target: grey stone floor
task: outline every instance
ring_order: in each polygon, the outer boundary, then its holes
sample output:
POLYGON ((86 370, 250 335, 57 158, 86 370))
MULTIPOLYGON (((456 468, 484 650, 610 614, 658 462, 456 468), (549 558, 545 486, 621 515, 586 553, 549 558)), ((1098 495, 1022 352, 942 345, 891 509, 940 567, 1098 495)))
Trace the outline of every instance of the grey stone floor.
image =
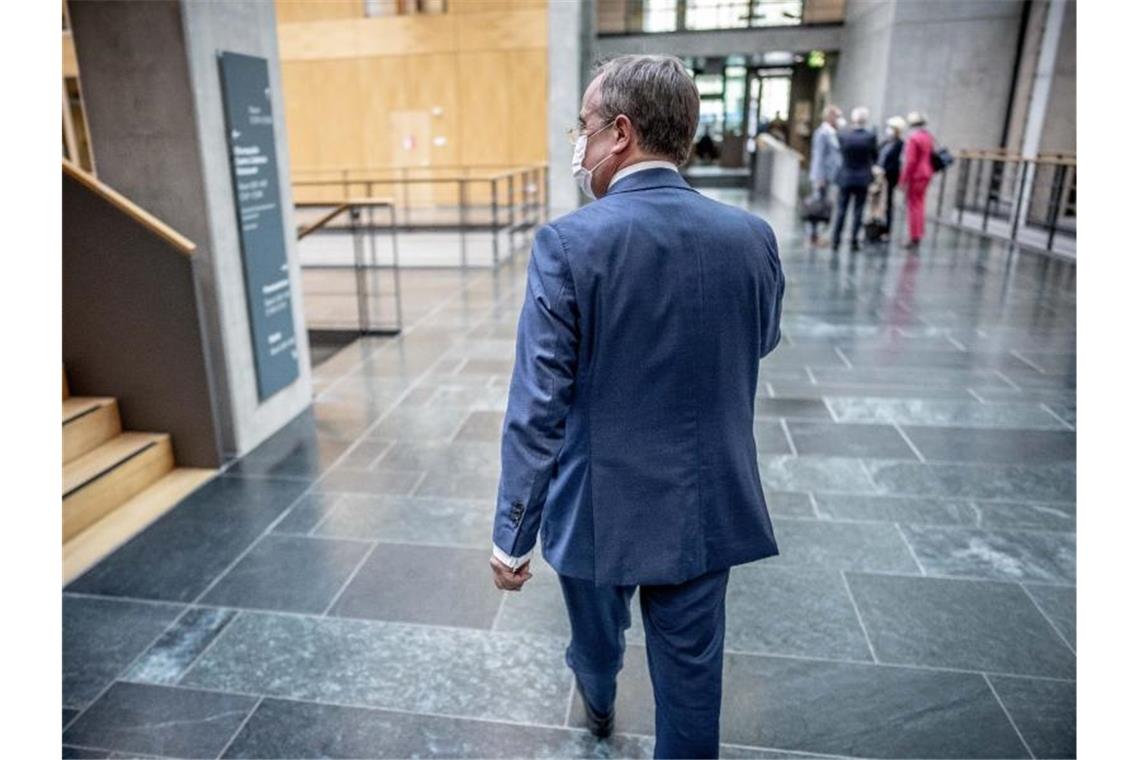
MULTIPOLYGON (((406 757, 410 756, 639 757, 652 755, 653 707, 637 615, 620 681, 618 735, 606 743, 588 737, 562 656, 568 628, 554 573, 543 562, 521 595, 494 591, 486 564, 498 464, 496 440, 505 403, 525 267, 523 254, 498 272, 407 271, 404 284, 409 329, 400 339, 355 343, 318 368, 313 408, 64 590, 63 744, 68 757, 406 757)), ((1072 265, 1007 251, 964 233, 940 229, 917 257, 900 251, 810 252, 788 212, 773 212, 788 278, 783 345, 763 362, 755 428, 781 556, 733 570, 730 585, 722 737, 727 757, 1053 758, 1075 755, 1075 271, 1072 265)))

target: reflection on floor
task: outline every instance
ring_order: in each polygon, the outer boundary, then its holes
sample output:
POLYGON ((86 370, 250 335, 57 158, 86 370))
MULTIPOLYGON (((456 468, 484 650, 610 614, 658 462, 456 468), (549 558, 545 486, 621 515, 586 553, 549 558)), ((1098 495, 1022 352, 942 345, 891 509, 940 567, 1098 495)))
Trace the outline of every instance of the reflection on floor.
MULTIPOLYGON (((313 409, 75 582, 64 593, 63 742, 76 757, 157 755, 182 757, 651 756, 654 708, 636 614, 620 682, 618 736, 602 744, 587 736, 562 655, 568 629, 555 576, 543 563, 521 595, 494 591, 486 568, 497 450, 525 269, 520 257, 498 272, 411 272, 404 288, 408 329, 398 341, 360 341, 319 366, 313 409)), ((1075 753, 1075 272, 1072 265, 1007 251, 964 233, 940 230, 916 257, 897 249, 838 255, 808 251, 789 213, 774 212, 788 278, 783 345, 762 365, 755 428, 781 555, 731 572, 722 736, 725 757, 1072 757, 1075 753)))

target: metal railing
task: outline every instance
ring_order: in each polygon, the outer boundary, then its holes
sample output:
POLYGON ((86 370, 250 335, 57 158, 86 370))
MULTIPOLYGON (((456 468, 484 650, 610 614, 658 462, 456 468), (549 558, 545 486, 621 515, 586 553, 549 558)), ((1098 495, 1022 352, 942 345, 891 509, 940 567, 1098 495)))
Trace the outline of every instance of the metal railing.
POLYGON ((533 229, 549 216, 549 176, 546 164, 504 168, 496 167, 370 167, 294 171, 294 197, 305 198, 308 207, 331 206, 358 193, 370 198, 378 188, 394 196, 393 220, 401 233, 453 231, 458 233, 458 265, 467 268, 469 238, 474 232, 491 234, 492 266, 496 267, 503 261, 500 238, 505 231, 509 255, 515 251, 515 236, 533 229))
MULTIPOLYGON (((298 242, 318 230, 326 229, 334 222, 344 219, 352 236, 353 250, 353 262, 351 266, 354 272, 357 307, 357 320, 356 329, 360 335, 398 335, 403 327, 395 206, 389 198, 351 198, 338 203, 316 220, 297 229, 298 242), (373 322, 372 305, 374 295, 369 281, 377 271, 390 270, 392 275, 395 316, 393 324, 386 326, 378 326, 373 322), (391 231, 391 265, 378 263, 376 235, 378 229, 374 211, 387 208, 389 220, 385 227, 391 231), (365 233, 367 233, 367 254, 365 250, 365 233)), ((326 208, 328 203, 295 203, 297 208, 326 208)), ((341 265, 302 265, 302 269, 339 269, 341 265)), ((320 325, 321 328, 343 328, 343 325, 320 325)), ((376 298, 383 294, 377 291, 376 298)))
POLYGON ((940 174, 935 217, 938 222, 974 231, 1048 253, 1076 255, 1076 157, 1072 154, 1043 154, 1033 158, 998 150, 965 150, 956 154, 956 161, 950 169, 940 174))

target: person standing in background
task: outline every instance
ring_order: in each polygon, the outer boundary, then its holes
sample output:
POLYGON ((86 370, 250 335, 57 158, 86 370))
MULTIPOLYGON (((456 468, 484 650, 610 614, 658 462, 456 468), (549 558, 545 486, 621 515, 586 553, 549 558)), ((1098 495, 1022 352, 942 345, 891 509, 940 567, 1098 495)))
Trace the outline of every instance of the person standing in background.
MULTIPOLYGON (((823 120, 812 135, 811 160, 809 175, 813 193, 821 197, 827 197, 831 186, 834 182, 841 160, 836 126, 842 114, 841 109, 833 104, 825 109, 823 120)), ((811 242, 814 246, 818 241, 817 227, 819 221, 811 220, 811 242)))
POLYGON ((905 142, 902 136, 907 124, 901 116, 894 116, 887 121, 887 137, 881 145, 879 151, 878 164, 884 171, 884 177, 886 181, 885 212, 885 235, 889 236, 893 218, 893 202, 894 192, 899 183, 902 161, 902 153, 905 142))
POLYGON ((832 238, 832 250, 838 251, 849 204, 854 200, 854 210, 851 234, 851 250, 856 251, 860 249, 859 237, 868 187, 873 179, 872 169, 878 152, 875 135, 865 127, 870 113, 866 107, 856 107, 851 113, 852 129, 839 134, 840 153, 842 162, 838 174, 839 198, 836 218, 832 238))
POLYGON ((907 116, 907 122, 911 128, 903 153, 903 165, 898 186, 905 189, 906 197, 909 241, 906 247, 912 250, 917 249, 924 234, 925 204, 925 194, 934 172, 931 157, 934 146, 933 137, 926 128, 926 118, 924 114, 914 111, 907 116))

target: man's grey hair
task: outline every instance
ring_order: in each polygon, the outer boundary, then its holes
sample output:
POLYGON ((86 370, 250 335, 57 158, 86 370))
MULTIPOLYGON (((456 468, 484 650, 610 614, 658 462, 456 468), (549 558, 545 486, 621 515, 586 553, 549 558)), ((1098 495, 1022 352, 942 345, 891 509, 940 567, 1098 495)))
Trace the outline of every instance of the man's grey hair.
POLYGON ((859 126, 864 126, 868 122, 869 116, 869 109, 865 107, 861 106, 853 109, 851 113, 851 120, 854 125, 859 126))
POLYGON ((663 156, 680 165, 688 159, 698 125, 700 100, 696 86, 680 60, 674 56, 652 55, 625 55, 603 62, 596 71, 596 76, 602 76, 599 93, 599 116, 604 124, 623 114, 629 118, 636 133, 639 147, 647 153, 663 156))

